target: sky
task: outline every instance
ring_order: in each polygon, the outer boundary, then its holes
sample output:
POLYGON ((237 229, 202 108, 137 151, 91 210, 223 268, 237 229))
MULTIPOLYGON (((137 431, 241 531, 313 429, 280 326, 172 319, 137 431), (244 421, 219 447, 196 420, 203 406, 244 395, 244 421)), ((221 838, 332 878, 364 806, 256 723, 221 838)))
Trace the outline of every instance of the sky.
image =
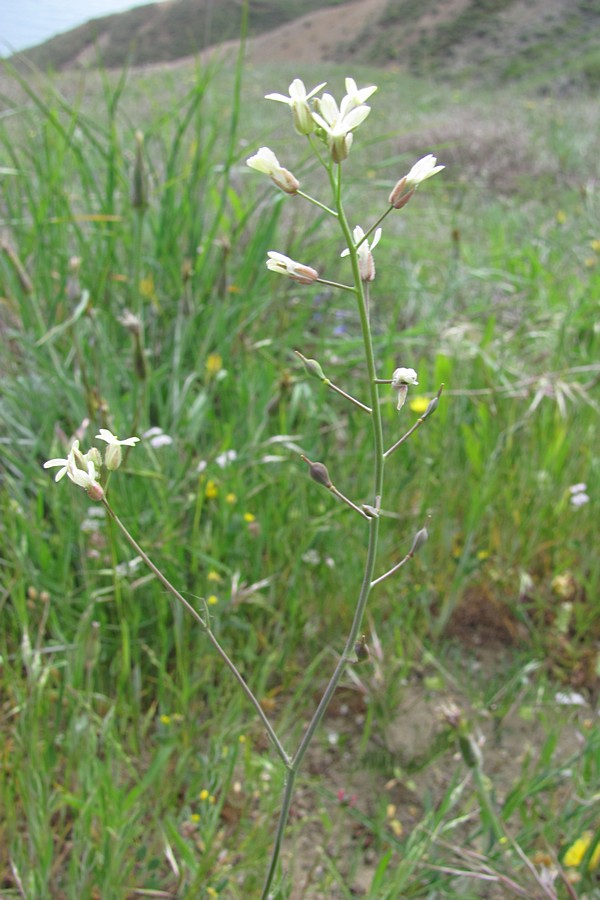
POLYGON ((55 35, 73 28, 91 19, 118 12, 152 2, 152 0, 0 0, 0 56, 8 56, 12 52, 36 45, 55 35))

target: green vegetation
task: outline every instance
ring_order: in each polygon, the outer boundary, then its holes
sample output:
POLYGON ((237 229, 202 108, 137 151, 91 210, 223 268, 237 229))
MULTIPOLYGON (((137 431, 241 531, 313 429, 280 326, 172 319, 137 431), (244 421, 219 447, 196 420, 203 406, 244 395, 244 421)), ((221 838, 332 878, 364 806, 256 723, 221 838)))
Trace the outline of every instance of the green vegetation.
MULTIPOLYGON (((363 536, 351 513, 308 479, 298 454, 325 461, 340 488, 367 502, 369 477, 361 415, 306 377, 292 350, 318 359, 327 374, 349 390, 362 383, 359 324, 344 296, 270 277, 263 262, 273 248, 344 279, 339 239, 319 215, 249 172, 244 159, 265 143, 303 181, 310 165, 283 136, 285 111, 257 101, 300 75, 311 86, 325 79, 338 94, 344 71, 252 71, 238 91, 231 75, 200 68, 159 73, 25 82, 9 70, 3 81, 0 282, 0 472, 0 690, 1 694, 0 871, 3 897, 126 898, 144 890, 180 897, 254 898, 262 883, 281 792, 280 772, 243 696, 206 641, 81 491, 54 482, 41 463, 63 455, 79 429, 87 446, 102 426, 124 436, 160 428, 172 443, 141 441, 111 483, 111 503, 138 540, 192 604, 208 598, 214 629, 283 735, 297 739, 342 646, 363 566, 363 536), (138 129, 147 168, 147 205, 131 204, 138 129), (145 316, 146 356, 141 358, 126 312, 145 316)), ((346 205, 353 224, 370 222, 395 182, 420 155, 433 151, 448 168, 385 224, 372 295, 376 352, 382 369, 415 366, 421 401, 446 384, 438 410, 395 457, 382 527, 382 567, 395 564, 428 514, 430 541, 401 573, 378 588, 364 625, 372 658, 347 676, 308 761, 291 824, 284 899, 299 884, 309 896, 480 897, 492 877, 508 895, 544 896, 534 872, 567 870, 578 895, 592 897, 597 886, 600 727, 589 706, 562 705, 575 689, 586 702, 597 691, 600 620, 597 540, 600 244, 597 105, 584 96, 565 104, 500 94, 474 96, 388 73, 353 71, 359 84, 377 83, 371 125, 346 162, 355 188, 346 205), (589 502, 576 506, 570 488, 583 481, 589 502), (472 755, 480 732, 486 735, 481 770, 472 755), (464 713, 439 715, 438 706, 452 698, 464 713)), ((382 410, 387 435, 398 432, 393 396, 382 410)), ((568 896, 559 874, 548 896, 568 896)), ((419 417, 406 403, 405 425, 419 417)))
MULTIPOLYGON (((128 64, 142 65, 174 60, 197 53, 206 47, 236 38, 240 33, 242 3, 237 0, 199 0, 178 0, 165 6, 158 3, 134 8, 122 14, 101 17, 47 41, 26 52, 27 59, 43 70, 48 68, 58 70, 73 63, 83 51, 92 53, 89 64, 115 68, 128 64)), ((264 33, 317 9, 339 5, 343 0, 287 0, 284 4, 279 0, 263 0, 249 4, 248 27, 250 35, 264 33)))

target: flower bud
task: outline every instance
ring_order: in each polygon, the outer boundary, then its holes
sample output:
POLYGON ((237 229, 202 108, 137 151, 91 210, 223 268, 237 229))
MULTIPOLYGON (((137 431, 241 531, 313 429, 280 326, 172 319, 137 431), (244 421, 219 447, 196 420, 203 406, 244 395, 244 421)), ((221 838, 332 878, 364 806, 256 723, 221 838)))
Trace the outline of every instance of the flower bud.
POLYGON ((398 187, 403 181, 405 185, 405 176, 396 186, 391 193, 389 198, 389 202, 392 207, 398 210, 403 208, 410 200, 413 197, 415 190, 414 188, 408 191, 398 192, 398 187))
POLYGON ((324 374, 322 369, 318 361, 314 359, 304 357, 299 351, 295 350, 295 352, 302 362, 308 375, 317 379, 323 382, 327 382, 328 380, 324 374))
POLYGON ((122 454, 121 445, 118 443, 109 443, 105 451, 104 464, 109 471, 115 471, 121 465, 122 459, 122 454))
POLYGON ((85 488, 87 494, 90 499, 97 502, 101 501, 105 497, 104 491, 101 485, 97 482, 92 482, 89 486, 85 488))
POLYGON ((309 465, 309 473, 311 478, 318 483, 330 489, 333 485, 326 467, 324 464, 319 462, 314 463, 302 454, 301 459, 309 465))
POLYGON ((271 175, 272 181, 285 192, 289 194, 296 194, 300 186, 300 183, 294 175, 286 169, 282 167, 278 173, 271 175))

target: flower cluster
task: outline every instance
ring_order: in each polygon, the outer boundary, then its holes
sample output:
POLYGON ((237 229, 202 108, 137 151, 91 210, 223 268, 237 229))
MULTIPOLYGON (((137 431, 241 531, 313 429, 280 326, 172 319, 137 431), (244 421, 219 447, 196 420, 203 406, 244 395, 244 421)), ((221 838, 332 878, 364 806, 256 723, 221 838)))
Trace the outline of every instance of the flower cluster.
POLYGON ((100 473, 103 465, 108 471, 115 471, 122 463, 122 446, 134 446, 140 439, 136 437, 120 440, 107 429, 101 429, 96 438, 105 442, 107 446, 103 459, 101 452, 96 448, 92 448, 83 454, 79 447, 79 440, 74 441, 66 458, 54 458, 44 462, 44 468, 60 467, 55 477, 56 482, 60 481, 65 475, 74 483, 85 490, 91 500, 102 501, 105 495, 100 480, 100 473))
MULTIPOLYGON (((353 78, 345 78, 346 93, 339 104, 329 92, 316 96, 327 84, 323 82, 308 92, 301 79, 295 78, 289 86, 289 96, 278 93, 267 94, 266 99, 286 104, 291 110, 294 127, 297 133, 312 139, 313 135, 327 146, 329 163, 323 163, 330 168, 332 163, 339 164, 348 157, 353 141, 353 133, 365 120, 371 112, 367 102, 377 89, 375 85, 359 88, 353 78)), ((444 168, 431 153, 413 164, 409 172, 398 181, 389 196, 389 211, 402 208, 410 200, 418 186, 444 168)), ((280 189, 289 194, 300 194, 310 202, 317 202, 299 190, 300 182, 289 170, 282 166, 274 152, 269 147, 261 147, 255 154, 247 159, 247 166, 269 176, 280 189)), ((373 281, 375 275, 375 266, 372 251, 381 237, 381 228, 376 228, 371 244, 367 239, 371 231, 366 232, 358 225, 353 232, 354 248, 344 250, 341 255, 345 256, 355 252, 358 259, 360 277, 363 282, 373 281)), ((320 279, 316 270, 275 251, 269 251, 267 267, 271 270, 287 276, 301 284, 310 284, 320 279)), ((331 212, 321 204, 316 204, 331 212)))

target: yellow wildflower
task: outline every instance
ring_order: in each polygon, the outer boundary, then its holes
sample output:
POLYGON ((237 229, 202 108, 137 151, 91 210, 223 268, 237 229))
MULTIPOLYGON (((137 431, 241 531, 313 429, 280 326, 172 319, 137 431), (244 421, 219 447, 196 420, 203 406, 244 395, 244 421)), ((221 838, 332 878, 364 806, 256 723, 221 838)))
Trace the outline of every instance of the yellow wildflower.
POLYGON ((206 499, 215 499, 218 495, 218 488, 213 480, 209 480, 206 485, 205 490, 205 495, 206 499))
POLYGON ((207 575, 207 580, 210 582, 221 582, 222 578, 220 574, 215 570, 210 570, 207 575))
POLYGON ((215 605, 218 603, 218 599, 216 595, 212 594, 207 599, 207 604, 210 605, 215 605))
POLYGON ((592 249, 595 253, 600 253, 600 239, 593 239, 590 243, 590 245, 592 249))
POLYGON ((197 823, 201 820, 201 816, 197 813, 193 813, 192 815, 191 813, 190 819, 192 822, 197 823))
POLYGON ((243 517, 244 519, 247 523, 251 523, 255 521, 255 517, 252 513, 248 512, 246 512, 243 517))
POLYGON ((218 353, 212 353, 207 357, 205 367, 207 376, 213 377, 221 371, 223 367, 223 363, 222 356, 218 353))
POLYGON ((235 493, 231 492, 226 495, 225 499, 227 503, 231 505, 236 503, 237 499, 237 497, 235 493))
POLYGON ((171 716, 170 716, 166 714, 162 714, 160 717, 160 722, 164 725, 169 725, 171 722, 171 716))
POLYGON ((199 795, 199 800, 204 801, 208 799, 210 795, 208 790, 206 789, 202 789, 199 795))
MULTIPOLYGON (((581 863, 590 845, 593 836, 591 831, 586 831, 569 847, 565 854, 563 861, 565 866, 570 867, 578 867, 581 863)), ((589 861, 589 870, 593 872, 600 864, 600 841, 596 846, 589 861)))
POLYGON ((418 395, 409 402, 409 406, 410 410, 420 415, 425 412, 430 402, 426 397, 422 395, 418 395))

